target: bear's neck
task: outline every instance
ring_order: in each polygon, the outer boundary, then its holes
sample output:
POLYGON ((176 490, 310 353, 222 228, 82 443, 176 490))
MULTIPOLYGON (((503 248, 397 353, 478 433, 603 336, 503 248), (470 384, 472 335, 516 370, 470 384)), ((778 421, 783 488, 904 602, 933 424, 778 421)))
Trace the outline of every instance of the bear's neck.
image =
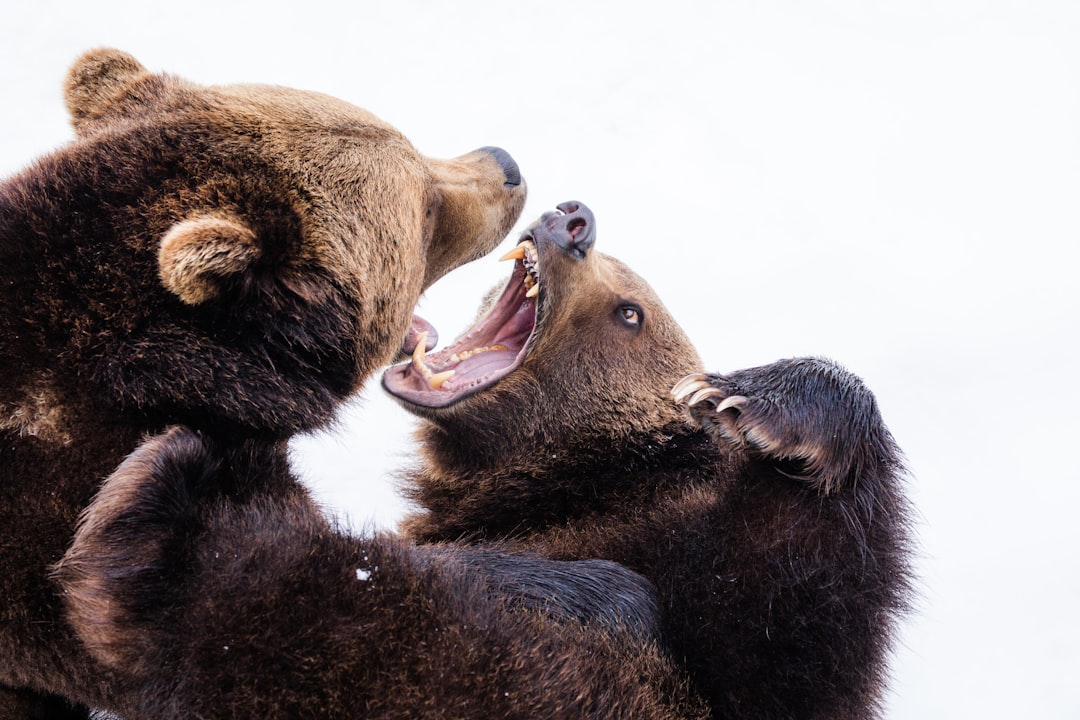
MULTIPOLYGON (((123 278, 139 278, 145 286, 156 283, 156 260, 146 253, 144 257, 119 241, 115 229, 116 199, 92 171, 76 144, 41 159, 29 169, 0 182, 0 402, 12 402, 18 393, 41 386, 41 376, 78 365, 85 350, 102 345, 109 340, 108 326, 99 322, 112 298, 128 312, 148 298, 142 287, 122 298, 123 278)), ((84 374, 90 369, 85 362, 77 367, 84 374)), ((118 324, 116 335, 129 329, 118 324)), ((142 178, 134 178, 131 185, 138 185, 142 178)))
MULTIPOLYGON (((8 509, 18 508, 16 513, 7 518, 0 534, 0 545, 20 549, 19 568, 40 568, 41 572, 62 555, 81 509, 89 502, 101 482, 140 442, 145 430, 116 419, 73 389, 59 389, 42 376, 21 391, 0 401, 0 485, 4 490, 8 509), (35 538, 29 547, 27 538, 35 538)), ((0 594, 11 587, 0 580, 0 594)), ((27 582, 40 583, 43 576, 36 575, 27 582)), ((12 557, 0 557, 0 564, 11 563, 12 557)))
MULTIPOLYGON (((123 459, 154 427, 124 419, 94 395, 89 383, 62 382, 57 374, 47 369, 25 375, 25 382, 19 385, 5 385, 0 400, 0 430, 7 439, 3 456, 6 462, 15 456, 26 459, 32 456, 40 456, 40 470, 49 475, 54 469, 59 476, 72 477, 86 475, 86 482, 94 486, 123 459), (65 467, 54 458, 71 456, 74 451, 85 465, 65 467)), ((40 482, 43 477, 23 478, 19 482, 40 482)))
POLYGON ((554 452, 536 452, 521 456, 504 456, 501 462, 477 463, 482 456, 433 426, 422 428, 422 465, 408 473, 408 494, 424 511, 406 522, 406 531, 425 542, 467 538, 492 540, 526 536, 569 525, 586 518, 616 518, 680 486, 691 486, 707 479, 705 468, 716 468, 717 450, 704 433, 681 424, 598 448, 569 448, 554 452))

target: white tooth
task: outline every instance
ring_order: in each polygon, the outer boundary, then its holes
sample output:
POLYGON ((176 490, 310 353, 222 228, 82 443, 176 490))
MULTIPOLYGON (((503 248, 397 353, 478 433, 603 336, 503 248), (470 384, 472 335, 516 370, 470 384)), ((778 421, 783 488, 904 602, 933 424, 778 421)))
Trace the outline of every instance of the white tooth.
POLYGON ((432 374, 428 378, 429 388, 436 390, 441 389, 442 387, 456 372, 454 369, 432 374))
POLYGON ((413 363, 419 366, 424 365, 426 358, 426 340, 428 335, 428 331, 422 331, 417 338, 417 344, 412 355, 413 363))
POLYGON ((530 287, 526 293, 526 298, 533 298, 539 294, 540 286, 536 284, 530 287))
POLYGON ((429 384, 433 382, 432 378, 436 377, 440 377, 438 386, 432 387, 440 387, 449 376, 441 377, 446 373, 440 373, 439 376, 433 375, 433 370, 426 364, 426 351, 425 346, 428 333, 426 331, 420 333, 418 337, 418 343, 412 354, 412 365, 424 378, 429 380, 429 384))

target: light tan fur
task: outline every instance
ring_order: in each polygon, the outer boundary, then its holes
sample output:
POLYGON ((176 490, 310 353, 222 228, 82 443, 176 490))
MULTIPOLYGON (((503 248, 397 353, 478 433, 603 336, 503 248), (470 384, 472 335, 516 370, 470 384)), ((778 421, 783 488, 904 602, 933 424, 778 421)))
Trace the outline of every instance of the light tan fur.
POLYGON ((218 293, 217 281, 245 272, 258 258, 260 251, 255 234, 239 220, 224 217, 202 216, 176 223, 162 239, 159 251, 159 273, 164 286, 188 304, 195 305, 217 298, 218 293))
POLYGON ((65 414, 63 405, 59 400, 47 374, 42 374, 37 382, 26 389, 24 397, 19 401, 4 403, 0 402, 0 430, 11 430, 24 437, 35 437, 42 441, 64 445, 71 445, 72 437, 65 427, 65 414))

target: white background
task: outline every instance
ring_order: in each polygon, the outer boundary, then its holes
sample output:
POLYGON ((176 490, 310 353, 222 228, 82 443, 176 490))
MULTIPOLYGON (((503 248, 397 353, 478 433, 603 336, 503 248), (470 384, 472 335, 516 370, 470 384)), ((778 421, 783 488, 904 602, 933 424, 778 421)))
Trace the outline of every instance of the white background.
MULTIPOLYGON (((1080 153, 1080 5, 1066 2, 794 2, 430 2, 340 3, 119 2, 67 3, 40 0, 6 7, 0 27, 0 173, 7 175, 70 137, 59 89, 68 65, 81 51, 101 44, 125 48, 148 66, 207 83, 258 81, 324 91, 363 106, 397 125, 429 156, 454 156, 482 145, 502 145, 518 159, 531 188, 523 223, 566 198, 584 200, 598 215, 599 249, 625 259, 650 280, 697 344, 709 368, 723 371, 805 353, 835 357, 868 381, 913 467, 911 494, 919 510, 921 607, 905 628, 889 700, 889 718, 1080 718, 1080 595, 1077 340, 1080 293, 1076 287, 1080 153)), ((408 454, 410 420, 372 386, 331 431, 295 443, 297 465, 326 503, 357 526, 391 525, 403 510, 388 479, 408 454)), ((482 291, 505 276, 507 267, 486 259, 437 284, 420 308, 448 339, 465 326, 482 291)))

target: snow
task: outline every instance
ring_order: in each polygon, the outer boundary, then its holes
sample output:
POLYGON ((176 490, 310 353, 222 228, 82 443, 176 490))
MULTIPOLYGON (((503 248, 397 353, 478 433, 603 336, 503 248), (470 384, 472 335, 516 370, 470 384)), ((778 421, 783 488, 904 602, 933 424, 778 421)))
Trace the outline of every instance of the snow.
MULTIPOLYGON (((684 2, 653 4, 550 2, 215 3, 41 2, 9 6, 0 29, 0 84, 6 95, 0 144, 0 173, 8 174, 70 137, 59 89, 68 64, 85 48, 121 46, 150 67, 208 83, 259 81, 319 90, 358 103, 403 129, 424 153, 449 157, 485 145, 501 145, 516 157, 531 188, 521 226, 564 199, 584 200, 598 216, 598 248, 624 259, 648 278, 696 342, 710 369, 728 370, 804 353, 834 357, 867 380, 911 463, 911 494, 920 509, 922 607, 905 628, 888 705, 890 718, 1080 718, 1080 628, 1074 608, 1080 606, 1080 470, 1071 456, 1080 429, 1077 336, 1080 302, 1075 245, 1080 234, 1080 4, 1042 0, 859 2, 684 2)), ((372 384, 343 413, 336 428, 294 442, 296 465, 326 504, 358 526, 391 526, 405 509, 390 478, 409 453, 409 419, 372 384)), ((464 328, 483 292, 506 276, 492 257, 469 266, 431 289, 420 310, 448 339, 464 328)))

